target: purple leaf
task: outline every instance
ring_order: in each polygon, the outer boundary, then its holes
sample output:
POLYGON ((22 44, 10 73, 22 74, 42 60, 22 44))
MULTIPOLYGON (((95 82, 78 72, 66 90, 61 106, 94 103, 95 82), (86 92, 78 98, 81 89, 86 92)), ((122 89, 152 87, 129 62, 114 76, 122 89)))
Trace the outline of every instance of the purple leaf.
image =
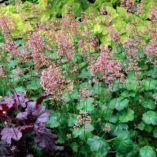
POLYGON ((37 106, 39 107, 31 114, 35 117, 37 117, 37 119, 36 123, 44 123, 49 119, 50 113, 48 111, 45 106, 39 105, 41 106, 37 106))
POLYGON ((30 102, 27 102, 27 106, 25 110, 25 112, 18 113, 18 116, 17 114, 16 119, 19 121, 23 121, 28 120, 30 119, 32 123, 34 120, 34 123, 45 123, 49 118, 50 114, 46 108, 46 107, 40 104, 36 107, 36 102, 32 101, 28 101, 30 102))
POLYGON ((36 108, 36 102, 32 101, 28 101, 26 104, 26 108, 27 106, 26 111, 28 114, 29 114, 33 112, 36 108))
POLYGON ((17 114, 16 119, 16 120, 21 121, 23 121, 27 119, 28 113, 26 112, 21 112, 17 114))
POLYGON ((9 109, 13 107, 15 107, 15 102, 12 96, 5 96, 0 103, 0 106, 3 106, 5 104, 8 108, 9 109))
POLYGON ((36 122, 39 123, 43 123, 47 122, 50 116, 49 112, 46 111, 43 113, 38 117, 36 122))
POLYGON ((11 144, 11 141, 12 139, 17 141, 21 139, 22 135, 22 134, 18 129, 14 127, 15 128, 11 127, 13 128, 4 128, 1 132, 1 137, 2 135, 1 139, 5 141, 6 143, 11 144))
POLYGON ((22 107, 25 108, 26 107, 26 103, 28 100, 26 97, 24 92, 15 92, 14 91, 13 96, 17 105, 22 107))
POLYGON ((37 129, 37 133, 36 131, 37 136, 35 138, 35 143, 37 143, 39 147, 40 147, 47 150, 56 150, 55 139, 56 141, 57 137, 55 134, 52 134, 51 130, 46 128, 42 127, 39 126, 37 129))
POLYGON ((1 141, 0 142, 0 157, 12 157, 14 156, 10 154, 13 154, 11 152, 8 144, 5 143, 7 142, 1 141))

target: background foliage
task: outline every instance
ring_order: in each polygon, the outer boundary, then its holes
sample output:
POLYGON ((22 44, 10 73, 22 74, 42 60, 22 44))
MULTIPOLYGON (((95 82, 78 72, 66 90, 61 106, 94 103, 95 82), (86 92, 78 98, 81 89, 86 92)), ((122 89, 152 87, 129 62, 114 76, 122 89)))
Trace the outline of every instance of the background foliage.
MULTIPOLYGON (((157 4, 155 0, 145 1, 128 1, 111 0, 113 1, 101 0, 90 1, 84 0, 52 0, 46 1, 41 0, 37 1, 10 1, 8 6, 3 4, 0 7, 0 25, 1 29, 0 38, 0 94, 1 98, 16 91, 23 91, 32 99, 37 99, 40 94, 45 90, 51 96, 42 103, 51 114, 49 119, 46 123, 46 127, 52 130, 58 137, 56 144, 64 147, 63 151, 49 151, 49 156, 70 156, 82 156, 101 157, 105 156, 128 157, 155 157, 157 153, 157 144, 156 140, 157 136, 157 114, 156 110, 157 98, 157 30, 157 4)), ((38 157, 43 156, 46 151, 35 145, 30 148, 26 148, 26 152, 38 157)), ((3 108, 4 104, 0 103, 0 116, 9 115, 13 120, 15 126, 17 127, 15 115, 10 115, 10 111, 3 108)), ((12 125, 12 123, 2 121, 0 131, 5 128, 12 125)), ((15 151, 10 152, 12 156, 16 156, 18 152, 15 147, 15 151)), ((12 148, 12 144, 6 147, 12 148)), ((16 114, 20 113, 19 109, 16 114)), ((24 156, 29 155, 25 153, 24 156)))

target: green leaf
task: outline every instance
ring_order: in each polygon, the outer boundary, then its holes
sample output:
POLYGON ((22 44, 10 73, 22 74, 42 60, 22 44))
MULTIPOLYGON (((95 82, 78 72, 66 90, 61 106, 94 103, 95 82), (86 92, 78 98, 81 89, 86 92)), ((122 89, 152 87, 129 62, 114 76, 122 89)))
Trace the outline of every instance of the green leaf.
POLYGON ((33 78, 30 82, 29 80, 29 84, 27 85, 27 89, 30 90, 37 90, 41 88, 40 79, 38 78, 34 79, 33 78))
POLYGON ((56 60, 58 58, 58 54, 55 52, 51 54, 52 60, 56 60))
POLYGON ((156 89, 157 85, 157 81, 152 79, 145 79, 143 83, 143 89, 147 91, 150 90, 156 89))
POLYGON ((140 151, 140 157, 156 157, 156 153, 155 152, 151 146, 145 146, 141 148, 140 151))
MULTIPOLYGON (((107 120, 110 121, 111 120, 112 123, 112 121, 111 118, 115 119, 115 118, 113 118, 113 114, 112 113, 113 113, 113 110, 107 107, 106 104, 101 105, 101 111, 103 114, 105 120, 107 120)), ((116 116, 116 117, 118 117, 116 116)), ((116 121, 118 121, 116 120, 116 121)), ((116 118, 117 119, 117 118, 116 118)), ((114 123, 114 122, 113 123, 114 123)))
POLYGON ((111 91, 106 88, 104 88, 104 86, 102 84, 98 83, 96 83, 93 87, 94 92, 100 97, 100 101, 104 103, 105 102, 109 101, 112 97, 112 95, 111 91))
POLYGON ((146 132, 151 133, 153 129, 154 128, 150 125, 146 125, 146 127, 144 129, 146 132))
POLYGON ((102 139, 98 136, 94 136, 92 137, 87 139, 87 144, 89 145, 92 152, 98 152, 102 154, 102 155, 106 155, 109 149, 110 149, 108 143, 104 140, 102 139))
POLYGON ((81 74, 78 76, 81 78, 87 78, 91 76, 88 69, 87 68, 83 68, 81 71, 81 74))
POLYGON ((145 123, 142 122, 138 124, 137 128, 141 130, 144 130, 145 126, 145 123))
POLYGON ((157 67, 156 64, 151 72, 150 70, 150 72, 152 78, 157 78, 157 67))
POLYGON ((77 119, 77 115, 73 114, 70 114, 70 118, 68 120, 68 126, 70 127, 74 126, 75 123, 77 119))
POLYGON ((64 135, 65 134, 62 134, 60 133, 58 138, 56 142, 54 143, 61 145, 63 145, 65 143, 65 139, 66 139, 64 135))
POLYGON ((126 9, 121 7, 117 7, 116 10, 117 8, 117 13, 122 16, 127 16, 127 14, 126 9))
POLYGON ((113 7, 107 6, 106 7, 106 11, 110 14, 115 14, 116 12, 116 11, 113 7))
POLYGON ((23 44, 24 42, 24 40, 23 39, 19 39, 14 41, 18 44, 23 44))
POLYGON ((127 107, 129 102, 129 100, 127 99, 122 98, 124 97, 118 97, 120 98, 116 98, 110 101, 109 106, 111 109, 115 109, 119 111, 120 111, 127 107))
POLYGON ((122 84, 119 83, 119 80, 115 80, 113 83, 112 90, 113 91, 115 92, 121 89, 122 88, 122 84))
POLYGON ((129 97, 127 98, 131 97, 135 97, 136 96, 136 92, 134 91, 125 91, 121 93, 121 96, 124 97, 129 97))
POLYGON ((83 139, 86 135, 87 137, 89 133, 90 134, 94 129, 95 128, 91 125, 86 125, 84 128, 84 126, 77 128, 73 129, 72 134, 75 138, 78 137, 82 138, 83 139))
POLYGON ((133 147, 132 151, 131 151, 128 153, 127 153, 126 157, 133 157, 138 156, 139 152, 139 148, 138 145, 134 144, 133 143, 133 147))
POLYGON ((114 140, 113 145, 114 149, 118 152, 122 154, 125 154, 131 151, 132 151, 133 147, 133 144, 131 140, 127 139, 118 138, 114 140))
MULTIPOLYGON (((110 121, 108 122, 115 123, 118 121, 118 116, 116 115, 110 115, 110 117, 107 117, 105 119, 110 121)), ((106 112, 105 115, 106 116, 106 112)), ((111 111, 111 113, 112 113, 112 112, 111 111)))
POLYGON ((78 128, 74 129, 72 133, 75 138, 82 135, 84 132, 84 128, 80 127, 82 128, 78 128))
POLYGON ((73 144, 70 144, 71 147, 74 152, 78 152, 79 145, 75 142, 71 143, 73 144))
POLYGON ((77 107, 78 110, 82 110, 86 111, 90 113, 94 110, 93 104, 94 100, 93 98, 86 98, 88 99, 84 99, 80 101, 80 105, 79 103, 77 107))
POLYGON ((124 84, 124 88, 129 90, 136 91, 137 91, 138 87, 137 81, 133 80, 134 79, 130 79, 127 81, 128 82, 124 84))
POLYGON ((116 153, 116 157, 137 157, 139 153, 139 149, 138 145, 134 144, 133 143, 133 148, 129 153, 125 154, 116 153))
MULTIPOLYGON (((99 24, 96 24, 94 27, 94 32, 97 33, 102 33, 103 29, 104 31, 104 26, 99 24)), ((107 30, 106 33, 103 35, 107 34, 107 30)), ((106 29, 105 28, 105 30, 106 30, 106 29)))
POLYGON ((147 99, 142 102, 142 106, 149 109, 155 109, 156 105, 154 101, 150 99, 147 99))
POLYGON ((99 95, 104 88, 103 88, 101 83, 95 83, 93 87, 94 92, 99 95))
POLYGON ((12 60, 8 63, 8 67, 11 68, 12 68, 18 65, 17 61, 16 60, 12 60))
POLYGON ((16 92, 22 92, 26 93, 25 88, 21 86, 17 87, 15 89, 16 92))
POLYGON ((60 124, 57 116, 51 116, 47 123, 47 125, 51 128, 55 128, 59 126, 60 124))
POLYGON ((120 114, 119 112, 119 121, 123 123, 125 123, 133 120, 134 118, 134 111, 130 109, 129 108, 126 112, 126 110, 121 112, 120 114))
POLYGON ((77 99, 78 95, 78 89, 77 88, 73 88, 75 89, 71 92, 73 93, 65 92, 63 93, 63 97, 64 97, 66 102, 72 101, 73 99, 77 99))
POLYGON ((157 137, 157 129, 156 127, 153 131, 153 135, 156 139, 157 137))
POLYGON ((146 124, 148 124, 157 125, 157 113, 153 111, 147 111, 147 112, 143 114, 142 119, 146 124))
POLYGON ((120 124, 116 126, 113 130, 113 136, 115 136, 121 139, 128 139, 130 136, 130 132, 128 130, 128 126, 125 124, 120 124))

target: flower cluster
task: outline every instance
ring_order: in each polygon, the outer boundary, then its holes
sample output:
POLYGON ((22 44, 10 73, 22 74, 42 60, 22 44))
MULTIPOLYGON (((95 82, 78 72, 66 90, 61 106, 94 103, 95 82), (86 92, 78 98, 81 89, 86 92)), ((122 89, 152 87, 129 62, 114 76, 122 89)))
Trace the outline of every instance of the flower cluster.
POLYGON ((137 4, 137 13, 139 16, 142 12, 142 9, 144 1, 142 0, 140 1, 141 2, 137 4))
POLYGON ((13 75, 16 80, 21 80, 21 75, 23 71, 22 70, 20 67, 17 67, 12 70, 13 75))
POLYGON ((4 71, 4 69, 2 65, 0 65, 0 77, 6 77, 6 75, 4 71))
POLYGON ((55 96, 62 94, 64 87, 65 89, 65 85, 66 81, 65 78, 62 73, 60 69, 56 67, 55 68, 50 66, 47 70, 43 70, 42 72, 41 79, 41 84, 45 91, 49 92, 56 100, 58 98, 56 97, 55 96))
POLYGON ((89 96, 89 92, 91 92, 86 88, 81 88, 79 92, 79 96, 82 97, 88 98, 87 97, 89 96))
POLYGON ((153 6, 150 10, 150 14, 149 17, 152 22, 157 22, 157 9, 154 7, 153 6))
POLYGON ((48 48, 44 42, 43 43, 42 37, 38 34, 40 33, 35 32, 30 36, 29 45, 30 49, 32 49, 32 56, 34 64, 35 69, 39 69, 44 66, 45 66, 49 67, 47 66, 51 65, 51 63, 50 56, 45 55, 44 53, 44 49, 48 48))
POLYGON ((9 42, 9 40, 12 40, 11 34, 11 30, 12 32, 14 30, 14 26, 13 22, 6 17, 7 16, 4 16, 0 17, 0 27, 5 39, 5 40, 9 42))
POLYGON ((112 38, 115 42, 119 42, 120 38, 120 34, 111 26, 109 28, 109 32, 112 38))
POLYGON ((17 50, 18 45, 13 41, 11 34, 11 32, 14 28, 14 26, 12 22, 7 19, 7 17, 3 16, 5 17, 1 17, 0 20, 0 27, 4 36, 6 43, 6 47, 9 53, 9 59, 8 57, 9 61, 14 55, 18 56, 20 54, 19 51, 20 50, 17 50))
POLYGON ((14 57, 12 56, 16 56, 16 57, 20 63, 27 62, 30 60, 30 53, 27 49, 26 47, 28 46, 24 46, 22 50, 21 51, 17 48, 20 46, 16 43, 12 37, 11 33, 14 29, 15 26, 14 25, 11 20, 10 20, 6 17, 5 16, 0 18, 0 27, 2 31, 3 35, 5 39, 5 47, 8 51, 9 52, 8 55, 8 61, 9 61, 14 57))
POLYGON ((149 42, 149 43, 145 48, 145 53, 147 56, 150 62, 151 62, 156 65, 157 65, 157 41, 153 39, 149 42))
POLYGON ((127 11, 131 13, 133 10, 132 9, 133 5, 133 1, 131 0, 122 0, 121 2, 121 6, 126 8, 127 11))
POLYGON ((88 112, 82 111, 81 110, 78 116, 77 115, 77 120, 74 126, 74 128, 77 128, 83 125, 85 125, 85 127, 89 127, 87 126, 92 123, 90 122, 92 121, 90 115, 89 116, 88 112))
POLYGON ((67 32, 73 35, 77 34, 79 21, 75 18, 74 14, 70 11, 66 13, 65 12, 65 16, 64 14, 61 20, 61 30, 65 32, 67 32))
POLYGON ((106 48, 103 48, 103 49, 100 55, 96 61, 95 64, 90 66, 90 72, 92 76, 93 74, 93 77, 96 73, 100 73, 102 77, 105 81, 106 83, 111 82, 117 78, 121 79, 121 81, 124 77, 124 74, 121 72, 122 68, 122 64, 121 62, 117 60, 113 60, 111 54, 110 50, 106 48))
POLYGON ((102 130, 106 133, 110 132, 111 131, 111 127, 110 123, 106 123, 104 129, 102 130))
POLYGON ((84 55, 87 55, 89 51, 90 52, 95 52, 97 50, 97 46, 98 40, 96 37, 97 36, 90 35, 89 31, 87 30, 84 32, 79 34, 79 38, 78 42, 79 52, 84 55))
POLYGON ((137 53, 138 49, 137 46, 140 46, 136 44, 140 42, 137 41, 139 40, 133 41, 129 38, 125 44, 124 45, 126 57, 129 62, 129 63, 125 69, 125 72, 128 73, 130 71, 134 71, 135 73, 135 74, 139 75, 140 73, 140 68, 138 64, 138 63, 140 59, 140 57, 137 53))
POLYGON ((65 33, 61 31, 57 33, 57 44, 59 57, 62 57, 63 56, 67 58, 68 59, 73 58, 74 56, 74 49, 75 51, 73 43, 72 38, 69 34, 65 34, 65 33))

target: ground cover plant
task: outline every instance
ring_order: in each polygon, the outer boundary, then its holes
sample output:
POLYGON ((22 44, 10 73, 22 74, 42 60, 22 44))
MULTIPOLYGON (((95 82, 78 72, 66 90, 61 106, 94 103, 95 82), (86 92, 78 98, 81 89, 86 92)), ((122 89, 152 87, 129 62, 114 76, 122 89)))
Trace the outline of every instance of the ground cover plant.
POLYGON ((22 156, 32 157, 65 156, 118 157, 156 157, 157 153, 157 144, 156 140, 157 136, 157 73, 157 9, 155 0, 147 1, 135 1, 131 0, 113 1, 105 1, 101 0, 91 1, 60 1, 60 3, 53 1, 40 1, 35 2, 29 1, 23 2, 17 1, 6 6, 1 5, 0 22, 0 94, 1 98, 0 103, 0 156, 22 156))

